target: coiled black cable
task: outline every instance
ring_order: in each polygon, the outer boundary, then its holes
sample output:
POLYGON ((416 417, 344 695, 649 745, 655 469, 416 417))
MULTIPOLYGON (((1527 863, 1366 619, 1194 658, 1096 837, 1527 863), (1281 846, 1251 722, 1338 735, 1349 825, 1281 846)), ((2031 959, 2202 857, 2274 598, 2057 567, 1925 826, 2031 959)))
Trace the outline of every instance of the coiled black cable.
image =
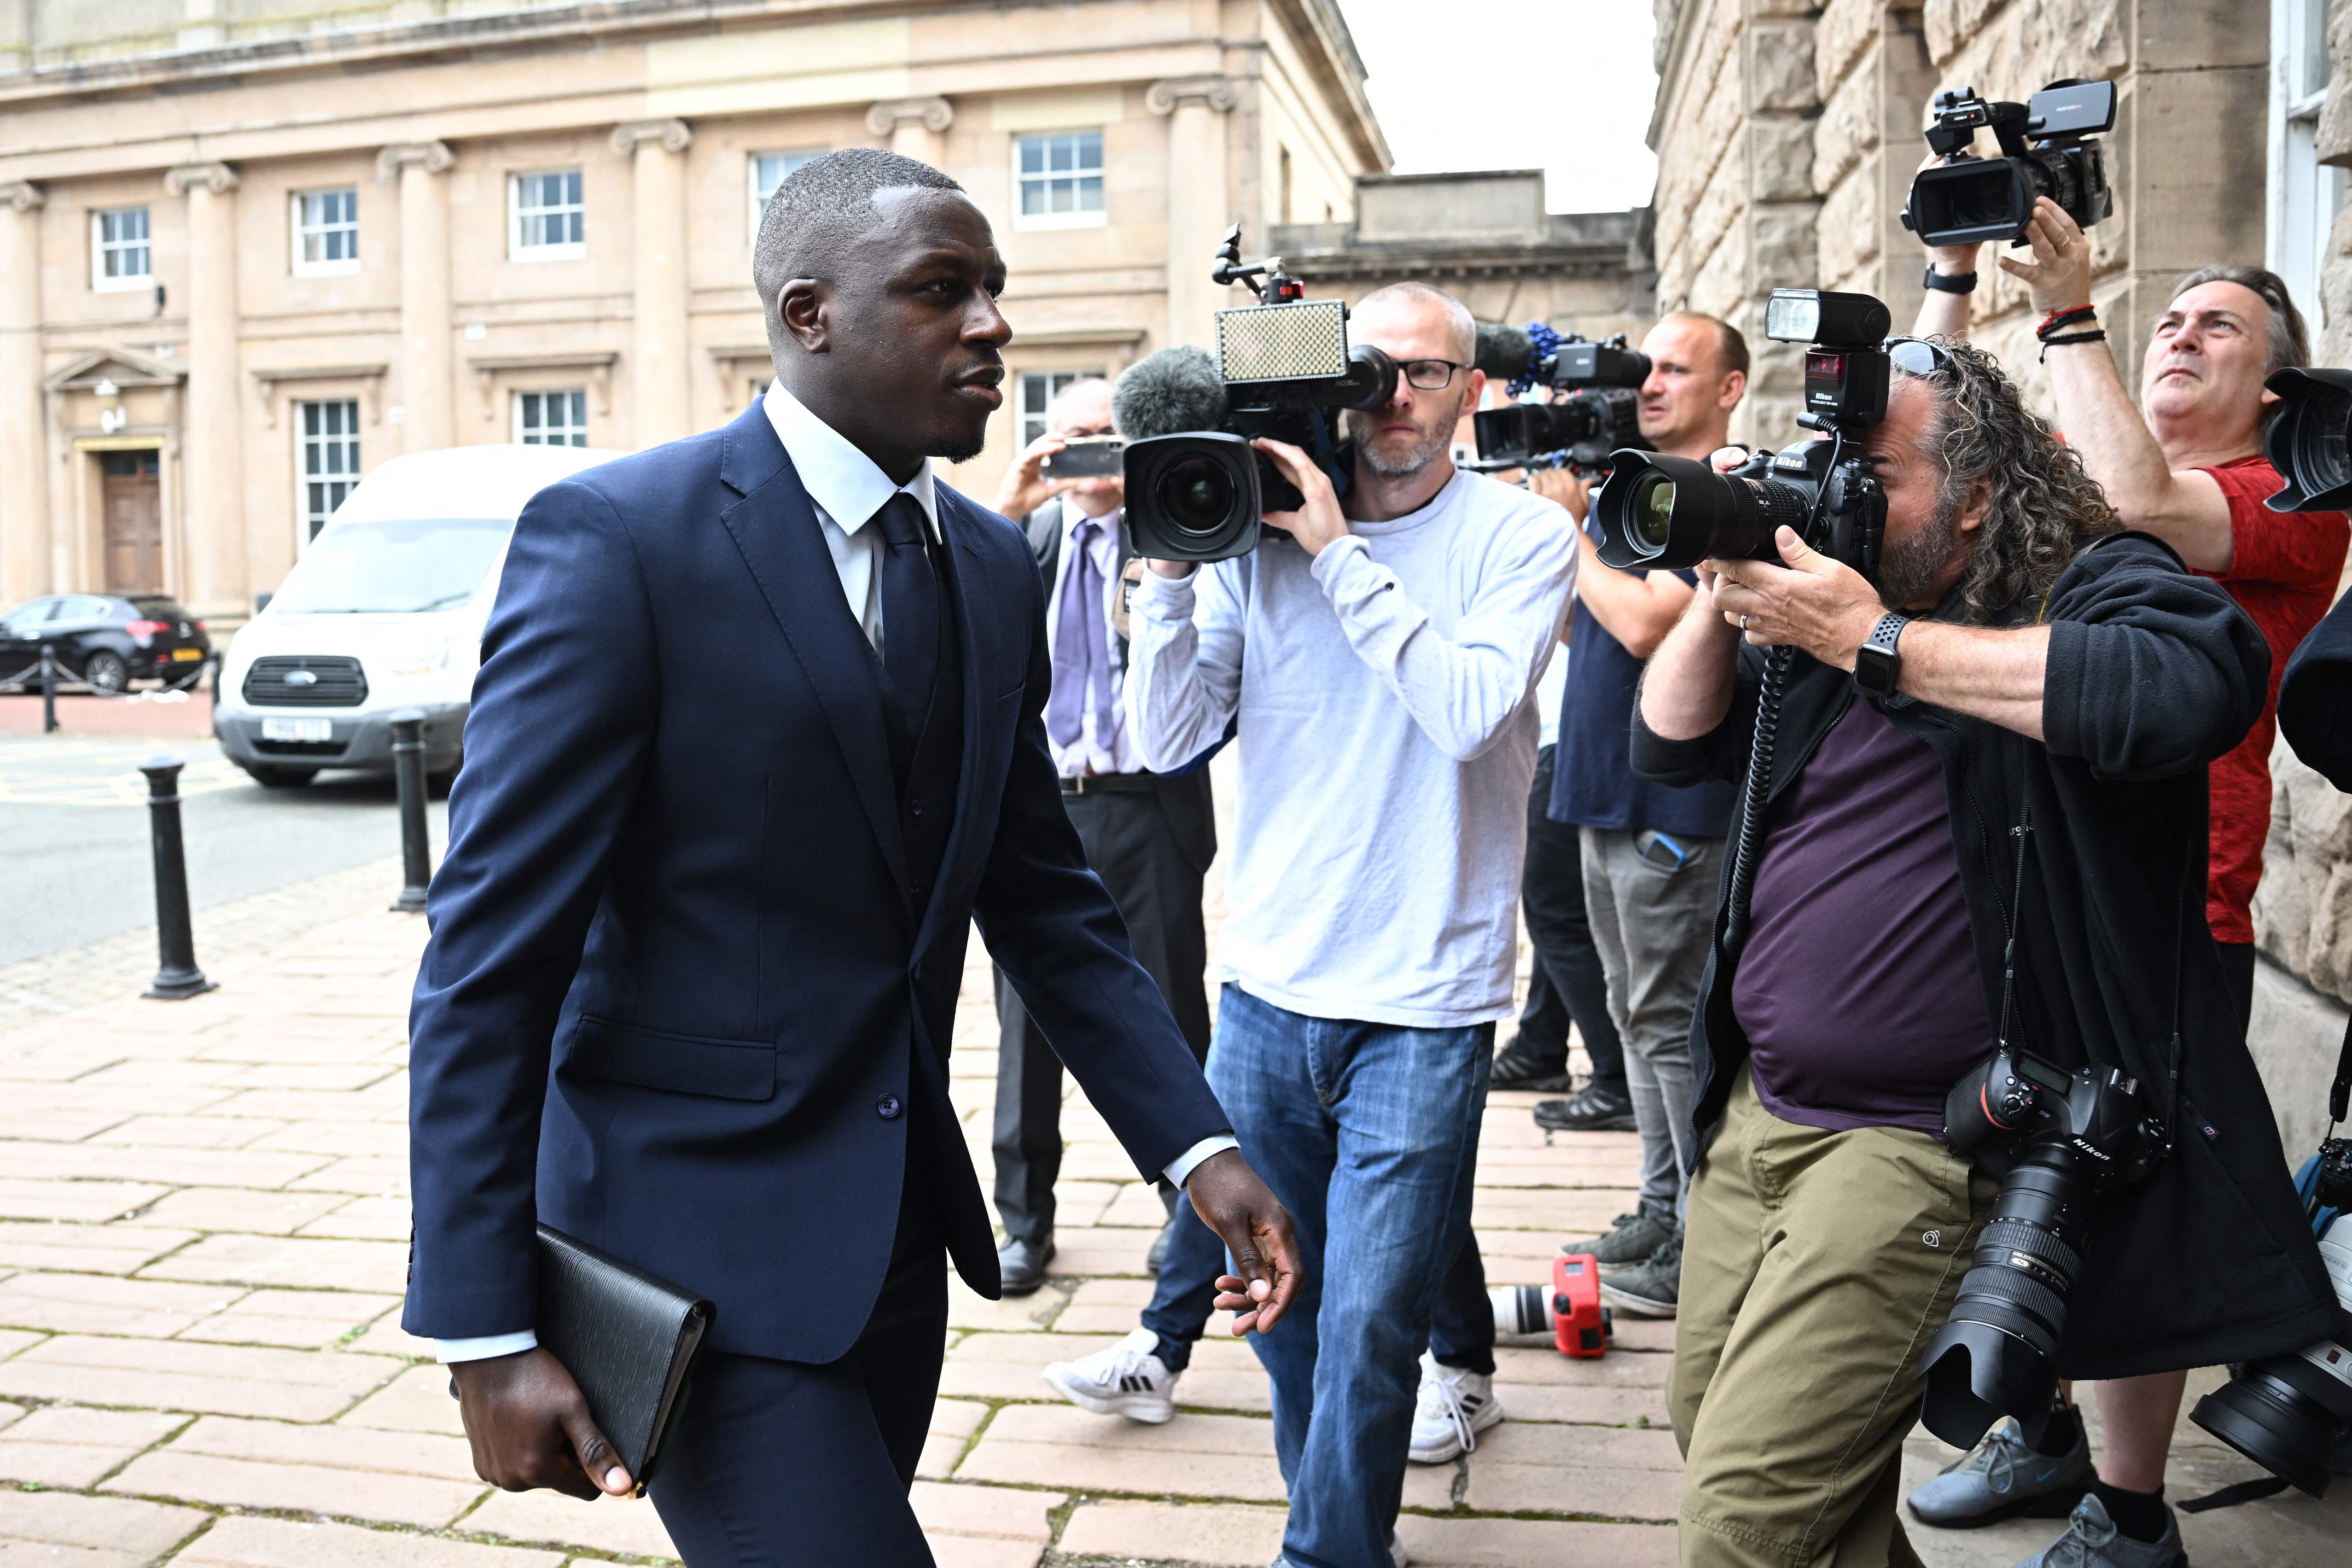
POLYGON ((1758 704, 1748 770, 1743 783, 1740 823, 1735 845, 1727 892, 1725 944, 1726 956, 1737 953, 1747 932, 1754 875, 1761 846, 1763 816, 1769 795, 1781 702, 1796 649, 1786 644, 1773 647, 1769 652, 1758 704))

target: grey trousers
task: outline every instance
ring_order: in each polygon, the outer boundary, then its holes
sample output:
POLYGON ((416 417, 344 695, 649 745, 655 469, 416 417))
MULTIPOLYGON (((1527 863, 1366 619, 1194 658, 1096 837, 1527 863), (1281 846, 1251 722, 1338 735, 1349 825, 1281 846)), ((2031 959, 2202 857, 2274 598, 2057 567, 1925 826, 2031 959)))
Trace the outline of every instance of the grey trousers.
POLYGON ((1581 857, 1588 918, 1606 977, 1609 1009, 1622 1039, 1628 1087, 1643 1152, 1639 1207, 1656 1217, 1678 1222, 1681 1208, 1683 1143, 1689 1134, 1693 1077, 1688 1040, 1717 904, 1725 840, 1671 836, 1688 857, 1679 870, 1645 860, 1635 847, 1636 831, 1582 827, 1581 857))

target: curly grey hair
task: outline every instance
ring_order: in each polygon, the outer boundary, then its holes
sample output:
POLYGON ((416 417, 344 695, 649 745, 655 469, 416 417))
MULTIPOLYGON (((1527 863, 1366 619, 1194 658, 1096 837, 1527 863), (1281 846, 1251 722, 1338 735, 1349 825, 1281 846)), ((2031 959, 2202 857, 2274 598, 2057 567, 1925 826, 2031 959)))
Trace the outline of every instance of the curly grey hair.
POLYGON ((1961 509, 1980 496, 1986 510, 1959 586, 1974 620, 1984 623, 2022 604, 2035 614, 2065 567, 2089 541, 2123 526, 2097 484, 2086 474, 2076 453, 2058 440, 2047 423, 2026 407, 2015 385, 1989 353, 1961 340, 1941 336, 1927 339, 1944 351, 1945 360, 1923 380, 1936 394, 1937 411, 1920 445, 1944 471, 1936 522, 1937 531, 1952 528, 1961 509))

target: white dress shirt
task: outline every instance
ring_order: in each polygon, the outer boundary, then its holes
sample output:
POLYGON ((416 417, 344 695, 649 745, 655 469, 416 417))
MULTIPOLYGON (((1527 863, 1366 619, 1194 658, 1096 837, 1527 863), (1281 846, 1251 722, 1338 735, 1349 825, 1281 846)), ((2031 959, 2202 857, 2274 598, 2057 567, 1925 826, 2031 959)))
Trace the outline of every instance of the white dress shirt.
MULTIPOLYGON (((1118 580, 1120 511, 1115 510, 1096 521, 1099 528, 1087 551, 1107 587, 1098 612, 1104 618, 1106 642, 1111 660, 1111 731, 1108 737, 1097 733, 1095 705, 1081 695, 1082 731, 1076 742, 1066 749, 1047 740, 1058 773, 1064 776, 1144 772, 1144 764, 1129 733, 1122 691, 1125 669, 1119 655, 1118 637, 1111 621, 1111 609, 1122 589, 1118 580)), ((1046 631, 1049 651, 1059 646, 1061 612, 1067 574, 1074 569, 1076 530, 1089 519, 1066 497, 1057 497, 1061 539, 1055 578, 1048 586, 1046 631)))
MULTIPOLYGON (((764 396, 763 407, 812 501, 849 607, 878 655, 883 649, 884 630, 878 564, 884 542, 878 530, 866 527, 894 494, 903 490, 918 501, 934 543, 940 540, 933 466, 928 458, 907 485, 894 485, 873 460, 809 410, 776 381, 764 396)), ((443 1363, 493 1358, 536 1348, 535 1331, 526 1330, 506 1334, 436 1342, 436 1359, 443 1363)), ((1181 1188, 1195 1166, 1212 1155, 1238 1144, 1231 1136, 1220 1135, 1201 1141, 1169 1164, 1162 1174, 1181 1188)))

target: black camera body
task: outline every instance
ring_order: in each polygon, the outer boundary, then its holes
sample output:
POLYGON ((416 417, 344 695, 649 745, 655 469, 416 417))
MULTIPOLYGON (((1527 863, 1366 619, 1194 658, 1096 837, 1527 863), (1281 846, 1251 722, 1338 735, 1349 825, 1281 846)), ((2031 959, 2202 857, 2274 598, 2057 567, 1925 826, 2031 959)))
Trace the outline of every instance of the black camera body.
POLYGON ((1511 403, 1473 416, 1479 471, 1507 469, 1550 458, 1579 473, 1600 472, 1612 450, 1639 443, 1638 389, 1648 378, 1652 362, 1621 334, 1596 342, 1572 335, 1560 341, 1551 354, 1529 367, 1529 380, 1568 393, 1560 401, 1545 404, 1511 403))
POLYGON ((2007 1045, 1948 1091, 1944 1114, 1946 1145, 2002 1183, 1948 1321, 1933 1336, 1922 1358, 1923 1424, 1948 1444, 1970 1448, 2002 1414, 2031 1423, 2048 1408, 2055 1384, 2055 1357, 2070 1292, 2080 1271, 2095 1196, 2142 1179, 2165 1152, 2163 1132, 2145 1107, 2137 1081, 2111 1066, 2068 1071, 2007 1045))
MULTIPOLYGON (((1121 416, 1129 438, 1123 452, 1127 526, 1135 553, 1164 560, 1206 562, 1246 554, 1261 538, 1264 512, 1295 510, 1305 503, 1301 493, 1250 441, 1265 437, 1303 449, 1343 496, 1352 488, 1352 464, 1334 432, 1339 413, 1380 407, 1393 397, 1399 368, 1384 351, 1349 342, 1345 302, 1306 300, 1302 281, 1281 271, 1279 257, 1245 265, 1240 259, 1240 225, 1224 237, 1212 278, 1218 284, 1245 283, 1256 297, 1255 304, 1216 312, 1217 352, 1213 370, 1221 387, 1171 388, 1179 403, 1190 391, 1213 428, 1136 430, 1121 416)), ((1162 375, 1190 375, 1191 365, 1173 360, 1162 375)), ((1132 378, 1153 363, 1147 359, 1127 373, 1132 378)))
POLYGON ((1832 437, 1757 455, 1729 472, 1717 474, 1705 462, 1632 448, 1614 450, 1592 505, 1602 536, 1598 552, 1604 563, 1621 570, 1681 569, 1711 558, 1778 559, 1775 530, 1789 525, 1812 546, 1875 582, 1885 522, 1885 496, 1865 460, 1848 447, 1886 414, 1890 363, 1883 345, 1892 319, 1885 304, 1867 295, 1780 289, 1767 305, 1766 331, 1776 341, 1806 342, 1804 426, 1832 437))
POLYGON ((2111 216, 2114 205, 2101 148, 2088 137, 2112 130, 2116 100, 2114 83, 2069 79, 2050 84, 2023 104, 1981 99, 1970 86, 1936 95, 1935 122, 1926 133, 1930 149, 1952 160, 1916 174, 1901 220, 1929 247, 1968 245, 1990 240, 2021 244, 2037 197, 2047 195, 2085 229, 2111 216), (2002 154, 1988 160, 1967 152, 1978 130, 1991 130, 2002 154))

